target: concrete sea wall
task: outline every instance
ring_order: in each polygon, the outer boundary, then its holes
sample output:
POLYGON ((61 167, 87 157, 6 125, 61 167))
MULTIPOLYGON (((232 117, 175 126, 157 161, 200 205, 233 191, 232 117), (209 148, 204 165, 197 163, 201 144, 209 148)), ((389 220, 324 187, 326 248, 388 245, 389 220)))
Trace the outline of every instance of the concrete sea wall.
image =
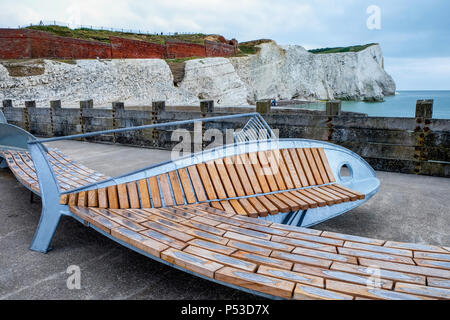
MULTIPOLYGON (((273 129, 278 129, 280 138, 302 138, 326 141, 341 145, 359 154, 377 170, 437 176, 450 177, 450 119, 432 119, 430 114, 417 112, 415 118, 368 117, 362 114, 344 113, 335 116, 325 112, 308 112, 297 110, 276 108, 262 115, 273 129)), ((196 107, 165 107, 165 103, 153 103, 153 107, 142 108, 131 110, 124 108, 124 103, 113 103, 113 109, 94 109, 92 100, 80 102, 80 108, 61 108, 61 101, 53 101, 50 108, 36 108, 33 101, 27 102, 24 108, 12 107, 12 100, 3 100, 2 109, 9 122, 25 129, 38 136, 47 137, 68 135, 117 128, 229 114, 240 112, 254 112, 256 108, 214 108, 207 110, 196 107)), ((147 130, 94 137, 95 141, 170 149, 180 141, 172 141, 172 131, 178 128, 166 128, 162 130, 147 130)), ((242 128, 247 119, 234 119, 221 122, 207 123, 205 129, 212 127, 224 131, 228 128, 242 128)), ((185 126, 192 132, 192 126, 185 126)), ((417 107, 420 112, 419 102, 417 107)))

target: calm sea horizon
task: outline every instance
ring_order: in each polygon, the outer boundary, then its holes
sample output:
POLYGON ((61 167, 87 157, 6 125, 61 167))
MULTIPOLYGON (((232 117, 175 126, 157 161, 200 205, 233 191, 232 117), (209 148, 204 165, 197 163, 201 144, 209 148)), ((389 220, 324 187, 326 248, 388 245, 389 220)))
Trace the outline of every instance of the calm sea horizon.
MULTIPOLYGON (((416 101, 419 100, 434 99, 433 118, 438 119, 450 119, 450 91, 420 91, 398 90, 395 96, 391 96, 385 97, 385 101, 381 102, 344 101, 342 102, 342 111, 365 113, 370 116, 389 117, 415 117, 415 111, 416 101)), ((325 110, 325 103, 313 103, 311 104, 299 105, 296 107, 311 110, 325 110)))

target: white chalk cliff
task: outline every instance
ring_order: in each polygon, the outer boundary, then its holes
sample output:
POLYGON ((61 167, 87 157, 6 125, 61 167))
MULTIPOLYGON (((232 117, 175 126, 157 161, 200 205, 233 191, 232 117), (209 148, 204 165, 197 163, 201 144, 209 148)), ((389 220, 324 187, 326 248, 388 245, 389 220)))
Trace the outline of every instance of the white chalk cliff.
POLYGON ((268 98, 310 100, 325 99, 379 100, 386 95, 395 94, 395 82, 384 70, 381 48, 375 45, 356 53, 318 54, 310 53, 300 46, 279 46, 272 42, 260 44, 261 49, 257 54, 242 57, 222 58, 206 58, 186 61, 184 79, 175 87, 172 73, 166 62, 160 59, 96 60, 79 60, 73 63, 44 60, 38 67, 45 69, 40 75, 18 77, 9 75, 8 69, 0 63, 0 99, 13 99, 15 107, 23 104, 27 100, 36 100, 38 105, 48 107, 48 100, 62 100, 64 106, 78 106, 78 100, 93 99, 96 106, 104 106, 116 101, 123 101, 128 106, 150 105, 152 100, 166 100, 167 105, 198 105, 200 99, 210 99, 221 105, 243 105, 268 98))

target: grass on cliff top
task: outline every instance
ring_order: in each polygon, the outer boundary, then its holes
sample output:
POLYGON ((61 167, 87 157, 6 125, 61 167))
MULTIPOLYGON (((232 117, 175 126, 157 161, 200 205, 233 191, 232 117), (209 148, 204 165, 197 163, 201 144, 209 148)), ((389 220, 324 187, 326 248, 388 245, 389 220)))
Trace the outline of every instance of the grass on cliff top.
POLYGON ((325 48, 321 48, 309 50, 309 52, 316 54, 340 53, 351 52, 358 52, 363 50, 371 46, 376 45, 378 44, 376 43, 368 43, 370 44, 362 45, 358 45, 346 47, 341 47, 325 48))
POLYGON ((196 34, 160 35, 161 34, 138 34, 126 32, 117 32, 106 30, 99 30, 86 28, 72 29, 66 27, 54 25, 48 25, 46 26, 29 26, 27 29, 42 31, 51 33, 55 35, 86 40, 94 40, 109 43, 109 37, 112 36, 120 37, 134 40, 138 40, 161 44, 164 44, 165 39, 186 41, 191 43, 204 44, 204 40, 208 36, 200 33, 196 34))
POLYGON ((238 46, 240 54, 254 54, 258 53, 260 49, 257 45, 268 42, 269 42, 273 41, 269 39, 261 39, 257 40, 239 43, 239 46, 238 46))

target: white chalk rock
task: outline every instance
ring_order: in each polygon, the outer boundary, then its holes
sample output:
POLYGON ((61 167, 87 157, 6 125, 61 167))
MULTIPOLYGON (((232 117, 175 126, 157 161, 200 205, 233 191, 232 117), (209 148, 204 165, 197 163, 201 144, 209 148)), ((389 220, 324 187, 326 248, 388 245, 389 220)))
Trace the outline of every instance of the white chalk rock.
POLYGON ((78 107, 80 100, 93 99, 96 107, 111 106, 111 102, 118 101, 124 102, 126 106, 138 106, 149 105, 156 100, 165 100, 168 105, 199 105, 199 100, 204 99, 214 100, 217 105, 245 105, 260 99, 274 98, 283 99, 303 99, 307 100, 326 99, 378 100, 395 93, 395 83, 383 68, 381 47, 375 45, 356 53, 312 54, 300 46, 279 46, 274 42, 260 44, 260 50, 257 54, 242 57, 222 58, 206 58, 186 61, 184 79, 175 87, 172 73, 166 62, 160 59, 86 60, 80 60, 70 63, 47 60, 37 63, 39 68, 46 68, 42 75, 15 77, 9 75, 7 68, 0 64, 0 99, 12 99, 15 106, 23 105, 25 100, 35 100, 38 107, 49 107, 49 100, 62 100, 63 107, 78 107))
POLYGON ((247 104, 246 100, 248 93, 245 85, 236 72, 233 66, 227 58, 206 58, 204 59, 189 60, 185 62, 185 73, 184 78, 180 84, 180 88, 195 94, 200 99, 214 100, 216 104, 223 105, 240 105, 247 104))
POLYGON ((303 99, 307 100, 326 99, 381 100, 386 95, 391 95, 395 93, 395 84, 393 80, 383 69, 383 59, 380 45, 373 45, 359 52, 327 54, 312 54, 300 46, 279 46, 274 42, 259 44, 260 49, 259 53, 251 56, 230 58, 239 76, 247 86, 249 93, 249 101, 253 102, 260 99, 274 98, 283 99, 303 99))

